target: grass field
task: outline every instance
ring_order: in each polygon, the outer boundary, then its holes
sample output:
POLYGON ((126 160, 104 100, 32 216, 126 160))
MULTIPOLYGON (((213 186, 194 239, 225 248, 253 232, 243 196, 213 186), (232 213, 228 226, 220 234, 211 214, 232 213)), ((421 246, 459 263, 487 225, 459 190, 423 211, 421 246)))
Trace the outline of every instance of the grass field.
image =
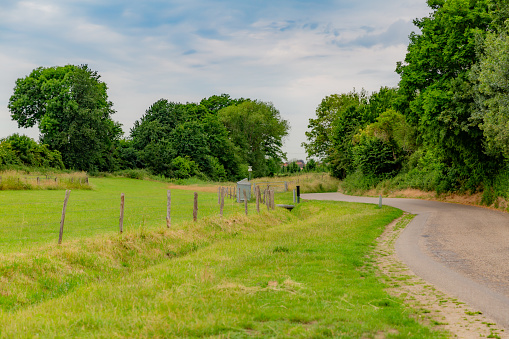
MULTIPOLYGON (((120 201, 120 194, 125 193, 124 231, 142 228, 152 229, 166 224, 167 192, 168 184, 153 181, 137 180, 122 178, 90 178, 90 184, 94 190, 72 190, 67 208, 64 229, 64 241, 119 231, 120 201)), ((0 253, 21 251, 45 244, 58 242, 61 217, 65 192, 61 190, 27 190, 25 191, 0 191, 0 253)), ((193 203, 193 191, 179 190, 172 190, 172 223, 176 224, 192 219, 193 203)), ((217 193, 207 192, 199 192, 199 217, 219 214, 219 207, 217 203, 217 193)), ((226 198, 224 211, 225 215, 240 211, 242 207, 226 198)))
MULTIPOLYGON (((401 215, 401 211, 385 206, 381 209, 368 205, 333 202, 304 202, 291 212, 281 209, 243 216, 243 205, 232 204, 229 217, 219 218, 216 193, 203 193, 204 201, 199 213, 210 215, 197 222, 179 222, 171 229, 165 228, 166 186, 161 183, 123 179, 95 179, 95 191, 72 192, 71 198, 79 202, 74 213, 86 208, 91 211, 73 224, 76 229, 86 222, 91 226, 93 219, 98 228, 76 232, 72 238, 59 247, 51 240, 23 245, 22 251, 13 252, 14 244, 20 243, 12 237, 0 254, 0 337, 5 338, 113 338, 151 337, 160 338, 189 337, 238 338, 319 338, 334 337, 357 338, 441 338, 446 336, 416 322, 417 313, 386 292, 373 258, 375 240, 390 221, 401 215), (132 211, 144 212, 144 217, 133 215, 126 232, 120 235, 109 229, 109 210, 118 210, 120 192, 126 193, 126 211, 130 195, 140 197, 132 203, 132 211)), ((14 198, 24 202, 24 192, 15 192, 11 197, 11 211, 23 212, 26 206, 16 206, 14 198)), ((176 197, 182 194, 182 202, 186 207, 192 199, 192 191, 172 191, 176 197)), ((292 193, 277 195, 277 202, 288 203, 292 193)), ((63 202, 63 192, 39 192, 44 194, 55 193, 53 200, 63 202)), ((118 223, 118 213, 111 220, 114 230, 118 223)))
POLYGON ((88 182, 88 173, 82 172, 57 173, 48 171, 40 172, 35 171, 31 172, 27 171, 9 170, 0 171, 0 190, 47 190, 78 189, 82 190, 91 188, 88 182))

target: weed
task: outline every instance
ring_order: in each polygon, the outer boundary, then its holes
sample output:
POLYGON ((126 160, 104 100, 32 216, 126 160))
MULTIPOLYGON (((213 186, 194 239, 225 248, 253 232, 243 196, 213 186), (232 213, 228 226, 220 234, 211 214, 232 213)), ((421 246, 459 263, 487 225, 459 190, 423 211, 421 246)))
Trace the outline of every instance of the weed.
POLYGON ((470 311, 465 311, 465 314, 470 316, 481 315, 482 315, 482 312, 478 311, 474 312, 470 311))
POLYGON ((288 253, 289 251, 289 249, 285 247, 280 246, 276 246, 273 251, 275 253, 288 253))

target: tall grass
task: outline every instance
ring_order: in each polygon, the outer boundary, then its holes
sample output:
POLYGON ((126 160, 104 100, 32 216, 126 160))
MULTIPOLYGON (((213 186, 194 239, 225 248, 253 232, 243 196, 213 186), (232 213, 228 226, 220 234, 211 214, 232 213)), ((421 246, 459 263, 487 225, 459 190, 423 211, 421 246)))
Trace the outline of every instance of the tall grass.
POLYGON ((255 183, 264 182, 273 183, 278 182, 282 182, 286 181, 288 184, 288 188, 291 192, 298 184, 302 193, 312 193, 337 192, 340 181, 326 173, 304 173, 302 174, 296 174, 292 176, 286 176, 281 178, 277 177, 263 178, 259 178, 252 180, 255 183))
POLYGON ((14 170, 6 170, 0 172, 0 190, 54 190, 77 189, 91 189, 88 180, 88 175, 84 172, 63 173, 47 172, 29 172, 14 170))

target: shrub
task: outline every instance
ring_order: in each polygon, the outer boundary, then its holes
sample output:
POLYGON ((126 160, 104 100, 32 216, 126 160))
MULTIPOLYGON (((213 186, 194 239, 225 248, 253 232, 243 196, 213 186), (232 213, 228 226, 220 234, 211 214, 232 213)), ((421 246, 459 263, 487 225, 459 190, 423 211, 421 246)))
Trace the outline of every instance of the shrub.
POLYGON ((186 179, 196 175, 199 173, 198 167, 196 163, 188 157, 184 157, 178 156, 172 160, 171 165, 172 175, 170 177, 180 179, 186 179))

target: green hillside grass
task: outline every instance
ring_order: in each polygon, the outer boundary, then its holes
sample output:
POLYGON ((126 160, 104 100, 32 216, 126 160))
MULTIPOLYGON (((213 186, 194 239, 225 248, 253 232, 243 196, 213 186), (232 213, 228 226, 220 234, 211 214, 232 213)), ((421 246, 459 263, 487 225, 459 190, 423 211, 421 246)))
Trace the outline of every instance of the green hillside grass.
MULTIPOLYGON (((0 337, 27 338, 37 336, 44 338, 69 337, 83 338, 140 337, 255 337, 306 338, 337 337, 370 338, 445 337, 443 333, 433 331, 414 320, 416 314, 385 291, 386 285, 381 282, 372 255, 375 240, 390 221, 401 215, 400 211, 384 206, 381 210, 369 205, 332 202, 304 202, 291 213, 282 209, 245 216, 239 213, 223 218, 211 216, 196 222, 182 222, 170 230, 154 221, 152 226, 133 227, 121 235, 112 233, 91 237, 84 234, 78 239, 66 242, 61 246, 50 244, 32 249, 27 248, 23 254, 0 253, 0 337)), ((124 185, 126 195, 143 192, 166 190, 157 183, 122 181, 97 181, 95 193, 112 192, 124 185)))

